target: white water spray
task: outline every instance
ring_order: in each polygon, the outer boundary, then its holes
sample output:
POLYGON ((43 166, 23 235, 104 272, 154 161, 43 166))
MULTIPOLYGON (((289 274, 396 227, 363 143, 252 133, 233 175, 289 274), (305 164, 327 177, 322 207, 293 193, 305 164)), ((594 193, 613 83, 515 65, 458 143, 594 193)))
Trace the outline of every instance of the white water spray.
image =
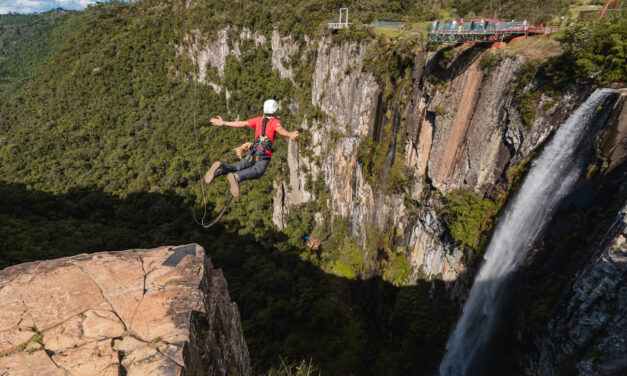
POLYGON ((440 376, 459 375, 466 375, 473 372, 471 368, 476 357, 487 345, 499 311, 499 303, 506 278, 521 262, 539 233, 550 218, 550 215, 560 201, 569 191, 581 173, 582 167, 578 164, 577 149, 589 129, 596 110, 613 90, 599 88, 560 127, 553 138, 533 164, 517 194, 499 221, 484 257, 484 262, 474 283, 460 319, 448 340, 445 355, 440 366, 440 376))

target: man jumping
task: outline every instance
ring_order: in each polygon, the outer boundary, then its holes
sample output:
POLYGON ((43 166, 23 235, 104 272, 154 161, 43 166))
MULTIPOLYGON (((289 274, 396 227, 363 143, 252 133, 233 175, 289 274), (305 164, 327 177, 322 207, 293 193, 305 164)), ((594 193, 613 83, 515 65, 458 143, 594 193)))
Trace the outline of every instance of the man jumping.
POLYGON ((239 183, 246 180, 257 179, 263 175, 271 159, 273 148, 273 144, 276 133, 282 136, 288 137, 293 140, 299 136, 299 131, 289 132, 282 127, 281 121, 276 118, 276 114, 278 110, 278 103, 272 99, 264 101, 263 111, 265 115, 244 121, 224 121, 220 116, 210 119, 211 124, 218 126, 225 126, 237 128, 241 128, 250 127, 255 129, 255 140, 247 151, 236 165, 226 164, 222 164, 220 161, 214 162, 205 175, 204 180, 209 184, 216 177, 226 174, 230 185, 230 192, 235 197, 239 196, 239 183))

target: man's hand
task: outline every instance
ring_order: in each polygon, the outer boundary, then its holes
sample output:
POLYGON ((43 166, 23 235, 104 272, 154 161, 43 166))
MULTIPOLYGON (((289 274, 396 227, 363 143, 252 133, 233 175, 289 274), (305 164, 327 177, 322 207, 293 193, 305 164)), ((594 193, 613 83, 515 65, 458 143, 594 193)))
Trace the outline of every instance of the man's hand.
POLYGON ((223 126, 225 123, 223 119, 219 116, 216 118, 211 118, 210 121, 212 125, 219 126, 223 126))
POLYGON ((284 137, 288 137, 289 139, 294 140, 299 136, 299 131, 289 132, 286 130, 281 126, 279 126, 276 130, 276 132, 280 135, 284 137))

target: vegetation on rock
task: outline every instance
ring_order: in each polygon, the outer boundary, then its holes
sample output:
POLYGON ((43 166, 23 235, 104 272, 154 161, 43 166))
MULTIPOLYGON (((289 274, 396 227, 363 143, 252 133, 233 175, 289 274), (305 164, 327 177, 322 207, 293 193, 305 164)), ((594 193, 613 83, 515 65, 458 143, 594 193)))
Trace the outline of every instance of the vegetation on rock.
POLYGON ((475 194, 461 189, 457 189, 450 192, 446 197, 446 203, 443 209, 445 220, 450 233, 456 243, 468 248, 470 251, 470 260, 475 259, 484 247, 487 240, 487 235, 492 226, 493 219, 498 210, 498 205, 494 202, 488 199, 481 199, 475 194))
POLYGON ((554 74, 571 75, 582 81, 604 85, 614 82, 627 82, 627 18, 618 14, 608 16, 604 22, 582 22, 566 30, 560 41, 565 52, 559 59, 554 70, 554 74))

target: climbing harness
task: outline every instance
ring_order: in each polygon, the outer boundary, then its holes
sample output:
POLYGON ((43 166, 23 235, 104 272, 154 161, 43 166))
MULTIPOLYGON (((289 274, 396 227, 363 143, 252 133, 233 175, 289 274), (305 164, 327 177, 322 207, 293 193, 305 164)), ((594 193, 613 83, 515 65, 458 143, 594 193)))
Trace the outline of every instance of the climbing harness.
POLYGON ((268 154, 268 150, 270 153, 274 152, 273 146, 272 142, 265 132, 267 123, 272 119, 275 119, 275 117, 264 115, 262 122, 262 127, 260 136, 253 142, 248 151, 244 154, 244 158, 249 161, 252 165, 261 160, 270 160, 271 158, 268 154))

